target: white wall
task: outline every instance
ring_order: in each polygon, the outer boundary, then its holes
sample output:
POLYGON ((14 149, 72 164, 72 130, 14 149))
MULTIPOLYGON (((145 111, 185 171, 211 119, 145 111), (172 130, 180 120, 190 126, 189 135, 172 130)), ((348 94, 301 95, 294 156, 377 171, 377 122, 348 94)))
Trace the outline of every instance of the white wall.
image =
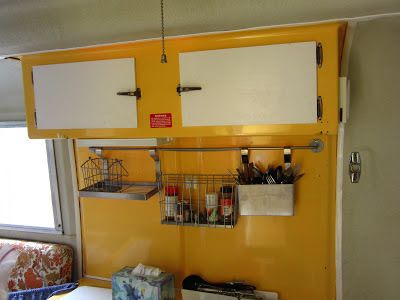
POLYGON ((25 121, 24 95, 23 94, 21 65, 19 61, 10 59, 4 59, 0 61, 0 121, 25 121))
POLYGON ((345 128, 343 214, 343 288, 344 300, 372 299, 395 300, 400 299, 400 165, 398 157, 400 147, 400 16, 359 23, 355 33, 350 57, 349 76, 351 83, 351 96, 350 119, 345 128), (351 151, 360 151, 362 159, 362 174, 359 184, 350 184, 348 173, 348 159, 351 151))

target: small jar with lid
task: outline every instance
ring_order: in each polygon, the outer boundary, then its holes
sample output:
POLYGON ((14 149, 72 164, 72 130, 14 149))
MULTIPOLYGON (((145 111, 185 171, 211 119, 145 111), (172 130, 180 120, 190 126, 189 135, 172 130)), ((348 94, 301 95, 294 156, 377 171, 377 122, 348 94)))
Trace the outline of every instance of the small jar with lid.
POLYGON ((186 200, 181 201, 183 202, 178 202, 177 207, 176 205, 177 209, 176 214, 175 221, 179 223, 185 223, 190 222, 190 205, 188 201, 186 200))
POLYGON ((164 220, 167 221, 175 221, 177 212, 178 194, 179 190, 177 186, 171 185, 169 185, 165 187, 165 216, 164 220))
POLYGON ((218 222, 219 218, 218 213, 218 194, 216 193, 206 193, 205 198, 205 200, 207 220, 208 223, 213 223, 218 222))
POLYGON ((226 224, 232 224, 233 226, 234 208, 234 191, 233 186, 222 186, 220 189, 220 212, 221 220, 220 218, 221 223, 226 224))

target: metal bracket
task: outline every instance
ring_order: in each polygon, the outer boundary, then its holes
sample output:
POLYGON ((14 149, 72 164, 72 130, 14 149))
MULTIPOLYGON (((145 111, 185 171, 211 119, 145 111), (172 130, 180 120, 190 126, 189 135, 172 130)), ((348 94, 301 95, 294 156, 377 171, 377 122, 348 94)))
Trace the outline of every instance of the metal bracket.
POLYGON ((134 91, 121 92, 117 92, 117 95, 120 96, 134 96, 138 99, 137 100, 141 99, 141 90, 142 89, 138 88, 134 91))
POLYGON ((184 92, 197 91, 203 89, 200 87, 182 87, 179 83, 176 89, 177 92, 180 97, 181 95, 181 93, 184 92))
POLYGON ((103 156, 103 149, 101 148, 93 147, 89 147, 89 151, 92 153, 93 153, 100 158, 104 157, 103 156))
POLYGON ((322 140, 318 139, 315 139, 310 142, 309 146, 312 147, 312 151, 315 153, 317 153, 321 152, 324 148, 324 144, 322 140))
POLYGON ((289 147, 284 147, 284 161, 285 169, 289 169, 287 168, 291 167, 292 157, 292 149, 289 147))
POLYGON ((319 96, 317 98, 317 117, 320 122, 322 120, 323 112, 323 103, 322 98, 323 97, 319 96))
POLYGON ((240 150, 242 164, 248 164, 249 162, 249 150, 246 148, 244 148, 240 150))
POLYGON ((158 151, 155 149, 149 149, 149 154, 151 157, 155 162, 156 178, 156 179, 158 183, 161 176, 161 162, 160 160, 158 151))
POLYGON ((35 109, 34 114, 34 118, 35 126, 37 129, 37 113, 35 109))
POLYGON ((352 183, 358 183, 360 179, 361 175, 361 157, 359 152, 351 152, 350 156, 349 167, 349 174, 351 182, 352 183))
POLYGON ((321 43, 317 43, 316 54, 316 59, 318 67, 320 68, 322 67, 323 59, 323 50, 322 45, 321 43))

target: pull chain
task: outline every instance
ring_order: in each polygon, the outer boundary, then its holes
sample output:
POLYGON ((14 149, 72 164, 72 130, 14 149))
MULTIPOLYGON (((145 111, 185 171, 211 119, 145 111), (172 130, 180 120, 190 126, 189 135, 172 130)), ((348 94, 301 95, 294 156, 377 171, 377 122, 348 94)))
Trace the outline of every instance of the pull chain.
POLYGON ((161 0, 160 4, 161 8, 161 30, 162 48, 161 63, 167 63, 167 57, 165 51, 165 40, 164 23, 164 7, 163 0, 161 0))

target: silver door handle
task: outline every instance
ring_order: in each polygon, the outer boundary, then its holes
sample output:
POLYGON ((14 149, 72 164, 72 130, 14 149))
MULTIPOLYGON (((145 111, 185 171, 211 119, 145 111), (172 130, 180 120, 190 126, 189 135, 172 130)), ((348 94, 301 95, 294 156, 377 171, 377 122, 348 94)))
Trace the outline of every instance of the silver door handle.
POLYGON ((350 156, 349 167, 349 174, 351 182, 352 183, 358 183, 360 179, 361 175, 361 157, 359 152, 351 152, 350 156))

